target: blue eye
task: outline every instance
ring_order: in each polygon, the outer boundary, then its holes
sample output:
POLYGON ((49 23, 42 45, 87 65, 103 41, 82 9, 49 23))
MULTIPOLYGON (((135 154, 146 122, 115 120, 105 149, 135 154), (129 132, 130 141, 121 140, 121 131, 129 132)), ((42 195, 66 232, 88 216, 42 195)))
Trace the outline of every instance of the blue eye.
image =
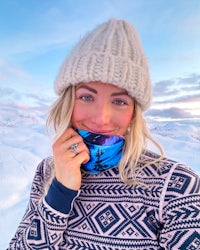
POLYGON ((87 102, 92 101, 93 101, 93 97, 89 95, 83 95, 78 98, 80 99, 87 102))
POLYGON ((120 106, 127 105, 127 102, 119 99, 115 100, 114 99, 113 103, 120 106))

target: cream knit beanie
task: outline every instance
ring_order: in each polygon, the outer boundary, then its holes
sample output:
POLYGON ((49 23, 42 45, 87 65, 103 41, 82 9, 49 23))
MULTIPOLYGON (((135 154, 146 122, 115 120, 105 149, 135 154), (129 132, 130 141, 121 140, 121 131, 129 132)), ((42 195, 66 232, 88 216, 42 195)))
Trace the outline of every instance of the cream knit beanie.
POLYGON ((112 84, 124 89, 140 104, 143 111, 149 107, 151 100, 151 85, 147 60, 144 53, 137 33, 133 26, 124 20, 109 19, 111 20, 100 25, 84 37, 80 41, 65 60, 61 68, 55 81, 55 91, 59 96, 65 88, 71 85, 75 85, 81 82, 99 81, 112 84))

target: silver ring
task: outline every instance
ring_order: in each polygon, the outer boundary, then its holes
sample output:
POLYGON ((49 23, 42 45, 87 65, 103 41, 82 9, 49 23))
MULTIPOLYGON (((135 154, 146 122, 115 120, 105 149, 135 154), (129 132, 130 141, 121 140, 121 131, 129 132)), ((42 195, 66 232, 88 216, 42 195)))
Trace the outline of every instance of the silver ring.
POLYGON ((76 144, 72 144, 70 147, 71 151, 76 155, 79 153, 78 148, 78 143, 74 143, 76 144))

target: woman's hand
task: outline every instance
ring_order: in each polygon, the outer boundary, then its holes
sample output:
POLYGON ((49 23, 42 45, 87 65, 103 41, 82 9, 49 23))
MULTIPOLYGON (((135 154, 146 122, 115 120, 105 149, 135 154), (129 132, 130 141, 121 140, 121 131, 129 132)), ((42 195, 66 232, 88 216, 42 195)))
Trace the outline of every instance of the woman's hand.
POLYGON ((86 145, 85 145, 81 136, 71 128, 68 128, 64 134, 54 143, 52 147, 53 151, 54 159, 55 171, 55 175, 58 181, 68 188, 74 190, 79 190, 81 185, 81 174, 80 167, 82 163, 86 163, 90 158, 89 155, 89 151, 86 145), (74 144, 78 144, 77 147, 77 154, 70 148, 74 144))

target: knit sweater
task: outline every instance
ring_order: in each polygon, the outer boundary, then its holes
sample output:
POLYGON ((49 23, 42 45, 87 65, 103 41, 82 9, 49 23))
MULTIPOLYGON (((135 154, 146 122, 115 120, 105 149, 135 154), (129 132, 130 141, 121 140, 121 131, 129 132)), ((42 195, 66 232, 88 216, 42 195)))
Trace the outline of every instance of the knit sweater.
MULTIPOLYGON (((186 250, 200 249, 200 178, 189 168, 183 165, 168 159, 163 159, 158 166, 152 164, 143 169, 137 178, 146 185, 128 185, 122 182, 119 176, 119 172, 117 167, 105 171, 100 174, 96 175, 89 174, 85 172, 82 173, 82 185, 80 191, 74 191, 66 188, 54 178, 52 183, 50 179, 53 172, 53 159, 50 157, 42 161, 37 168, 32 185, 28 207, 15 235, 8 248, 9 250, 42 249, 57 249, 62 250, 66 249, 109 250, 159 250, 163 249, 186 250), (46 194, 45 189, 49 180, 51 184, 46 194)), ((153 160, 157 156, 151 153, 147 153, 144 157, 147 160, 153 160)))

